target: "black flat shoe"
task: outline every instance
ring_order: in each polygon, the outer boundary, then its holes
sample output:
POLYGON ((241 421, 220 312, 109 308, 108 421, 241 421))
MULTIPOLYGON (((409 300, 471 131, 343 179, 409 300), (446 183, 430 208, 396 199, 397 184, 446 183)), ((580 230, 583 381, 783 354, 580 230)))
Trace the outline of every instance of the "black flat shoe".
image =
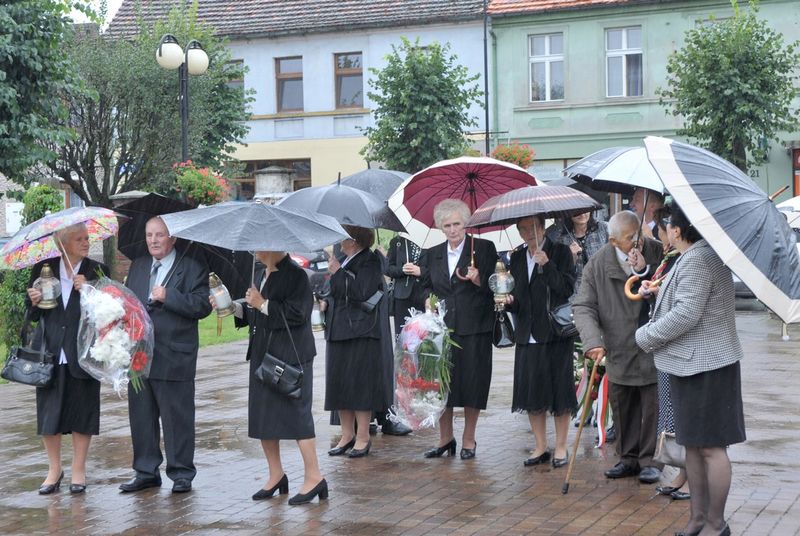
POLYGON ((60 485, 62 480, 64 476, 64 472, 62 471, 58 479, 55 483, 51 484, 44 484, 39 487, 38 492, 41 495, 46 495, 51 494, 60 489, 60 485))
MULTIPOLYGON (((675 536, 698 536, 700 532, 701 532, 703 527, 702 527, 696 531, 689 533, 691 532, 683 532, 683 531, 675 533, 675 536)), ((730 532, 729 534, 725 536, 729 536, 730 532)))
POLYGON ((353 448, 348 455, 349 458, 358 458, 367 456, 369 454, 371 446, 371 441, 370 439, 364 449, 357 449, 353 448))
POLYGON ((474 459, 476 455, 477 441, 472 449, 462 448, 460 451, 460 458, 463 460, 474 459))
POLYGON ((299 505, 309 503, 313 500, 315 496, 319 496, 320 501, 328 498, 328 486, 326 481, 324 478, 311 490, 305 494, 299 493, 289 499, 288 504, 291 505, 299 505))
POLYGON ((546 451, 538 456, 534 457, 530 457, 523 462, 524 466, 529 467, 527 466, 532 466, 547 463, 551 458, 551 451, 546 451))
POLYGON ((267 499, 273 497, 273 496, 277 490, 281 494, 288 494, 288 478, 286 474, 284 474, 277 484, 271 488, 267 489, 261 489, 252 496, 252 499, 255 501, 267 499))
POLYGON ((678 490, 679 488, 671 486, 658 486, 654 489, 656 490, 658 494, 669 496, 674 492, 678 490))
POLYGON ((340 447, 336 447, 329 450, 328 453, 329 456, 340 456, 344 454, 349 450, 355 445, 355 438, 352 439, 344 445, 340 447))
POLYGON ((691 497, 690 493, 681 491, 677 489, 670 493, 671 498, 674 500, 689 500, 691 497))
POLYGON ((605 471, 604 474, 607 478, 613 479, 629 477, 633 476, 637 476, 639 472, 637 468, 629 466, 622 462, 618 462, 614 467, 610 469, 605 471))
POLYGON ((567 453, 567 455, 563 458, 555 458, 555 456, 552 460, 552 467, 555 468, 559 468, 564 466, 568 464, 569 460, 569 453, 567 453))
POLYGON ((118 488, 124 493, 135 492, 154 487, 160 487, 162 483, 161 478, 146 478, 134 477, 134 478, 125 483, 121 484, 118 488))
POLYGON ((449 456, 455 456, 455 453, 457 445, 456 441, 454 438, 444 445, 440 447, 435 447, 424 452, 424 458, 437 458, 442 456, 443 454, 448 453, 449 456))
POLYGON ((172 489, 172 493, 186 493, 192 490, 192 485, 191 480, 183 478, 179 478, 174 481, 172 489))
POLYGON ((86 485, 82 484, 72 483, 69 487, 69 492, 72 494, 79 494, 84 493, 86 489, 86 485))
POLYGON ((410 434, 413 430, 411 428, 402 423, 395 423, 387 420, 381 427, 381 432, 385 434, 397 436, 401 436, 410 434))

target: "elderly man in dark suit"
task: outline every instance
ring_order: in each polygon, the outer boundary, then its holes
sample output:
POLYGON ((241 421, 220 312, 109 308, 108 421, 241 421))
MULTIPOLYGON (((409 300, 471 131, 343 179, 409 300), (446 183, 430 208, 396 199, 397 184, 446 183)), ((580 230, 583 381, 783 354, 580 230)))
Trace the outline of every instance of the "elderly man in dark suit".
POLYGON ((150 255, 135 259, 130 268, 127 285, 148 308, 154 327, 154 353, 149 378, 144 381, 144 387, 138 394, 129 388, 129 415, 133 447, 133 467, 136 473, 134 478, 119 487, 124 492, 133 492, 162 485, 158 466, 164 461, 160 447, 159 418, 163 428, 167 462, 166 473, 173 482, 173 493, 189 492, 196 472, 193 460, 194 454, 195 430, 194 382, 199 343, 198 334, 198 320, 212 312, 209 301, 208 270, 204 264, 175 248, 176 239, 170 236, 163 221, 157 217, 148 221, 146 227, 146 241, 150 255))

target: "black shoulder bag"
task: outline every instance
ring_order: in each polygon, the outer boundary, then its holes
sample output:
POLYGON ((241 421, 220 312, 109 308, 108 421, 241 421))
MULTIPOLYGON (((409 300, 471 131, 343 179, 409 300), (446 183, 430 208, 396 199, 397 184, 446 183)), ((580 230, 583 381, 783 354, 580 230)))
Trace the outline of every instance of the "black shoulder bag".
POLYGON ((550 290, 547 286, 547 300, 546 305, 551 327, 554 332, 558 337, 566 339, 567 338, 577 337, 579 334, 574 322, 571 303, 568 301, 551 309, 550 304, 550 290))
MULTIPOLYGON (((44 334, 45 320, 43 315, 40 321, 42 334, 41 345, 38 350, 27 346, 12 346, 0 376, 6 380, 42 388, 51 387, 54 377, 54 371, 53 354, 45 350, 45 338, 44 334)), ((29 311, 26 311, 23 329, 21 338, 23 343, 30 324, 29 311)))
POLYGON ((271 330, 267 343, 267 348, 261 364, 255 372, 256 378, 263 384, 280 394, 292 399, 300 399, 304 373, 301 361, 285 316, 281 309, 281 315, 297 359, 297 366, 291 365, 269 353, 269 346, 272 336, 271 330))

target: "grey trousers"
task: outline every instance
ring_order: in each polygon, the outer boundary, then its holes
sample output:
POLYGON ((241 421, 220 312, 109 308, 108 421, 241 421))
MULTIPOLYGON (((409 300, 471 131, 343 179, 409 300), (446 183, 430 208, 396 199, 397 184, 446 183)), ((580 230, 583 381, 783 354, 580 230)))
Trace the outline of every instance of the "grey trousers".
POLYGON ((609 382, 609 394, 617 432, 617 453, 621 462, 631 467, 637 468, 654 467, 661 468, 661 464, 654 462, 653 457, 657 440, 658 404, 657 383, 643 386, 627 386, 609 382))

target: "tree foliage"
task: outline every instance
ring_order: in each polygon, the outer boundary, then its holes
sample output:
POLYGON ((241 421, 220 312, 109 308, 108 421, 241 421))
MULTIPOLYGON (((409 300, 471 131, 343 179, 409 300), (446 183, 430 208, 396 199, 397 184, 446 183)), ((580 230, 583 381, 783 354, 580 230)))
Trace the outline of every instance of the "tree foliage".
POLYGON ((476 82, 480 75, 470 75, 466 67, 456 63, 456 55, 449 55, 449 43, 443 46, 434 42, 424 47, 403 37, 400 47, 392 46, 392 53, 386 57, 387 65, 382 69, 369 69, 375 77, 369 80, 369 86, 375 90, 367 93, 375 104, 375 125, 365 129, 369 144, 360 152, 370 160, 384 161, 389 169, 414 173, 440 160, 461 155, 466 148, 465 129, 477 125, 476 118, 468 116, 468 107, 479 102, 483 94, 476 82))
POLYGON ((61 95, 80 91, 80 82, 63 50, 63 43, 72 34, 72 24, 68 16, 74 3, 63 0, 21 0, 0 3, 0 107, 0 172, 14 180, 19 180, 24 171, 37 162, 46 161, 54 156, 51 146, 58 146, 70 138, 70 130, 63 124, 68 112, 61 95))
POLYGON ((792 108, 792 101, 798 96, 795 53, 800 42, 785 44, 783 36, 758 17, 758 3, 751 0, 749 10, 741 10, 735 0, 731 0, 735 11, 732 17, 697 26, 686 33, 684 47, 670 56, 667 66, 667 89, 660 89, 661 104, 667 105, 671 114, 684 117, 685 125, 677 134, 693 138, 713 152, 725 158, 744 171, 751 165, 760 164, 765 158, 766 140, 777 140, 777 132, 793 130, 798 124, 798 111, 792 108))
POLYGON ((210 59, 208 72, 189 79, 190 109, 189 126, 190 156, 198 165, 221 169, 227 156, 247 132, 248 104, 252 99, 228 81, 244 77, 244 65, 232 63, 225 42, 214 36, 211 28, 197 21, 197 3, 189 7, 172 9, 166 20, 141 25, 139 34, 131 40, 111 39, 102 35, 80 35, 67 45, 67 54, 75 66, 87 91, 68 94, 69 127, 75 131, 75 137, 60 146, 51 146, 57 157, 48 162, 46 172, 60 177, 88 204, 110 207, 113 194, 137 189, 168 192, 174 181, 173 164, 180 161, 181 132, 178 71, 165 71, 156 62, 155 53, 162 35, 170 32, 184 46, 193 38, 202 44, 210 59))

